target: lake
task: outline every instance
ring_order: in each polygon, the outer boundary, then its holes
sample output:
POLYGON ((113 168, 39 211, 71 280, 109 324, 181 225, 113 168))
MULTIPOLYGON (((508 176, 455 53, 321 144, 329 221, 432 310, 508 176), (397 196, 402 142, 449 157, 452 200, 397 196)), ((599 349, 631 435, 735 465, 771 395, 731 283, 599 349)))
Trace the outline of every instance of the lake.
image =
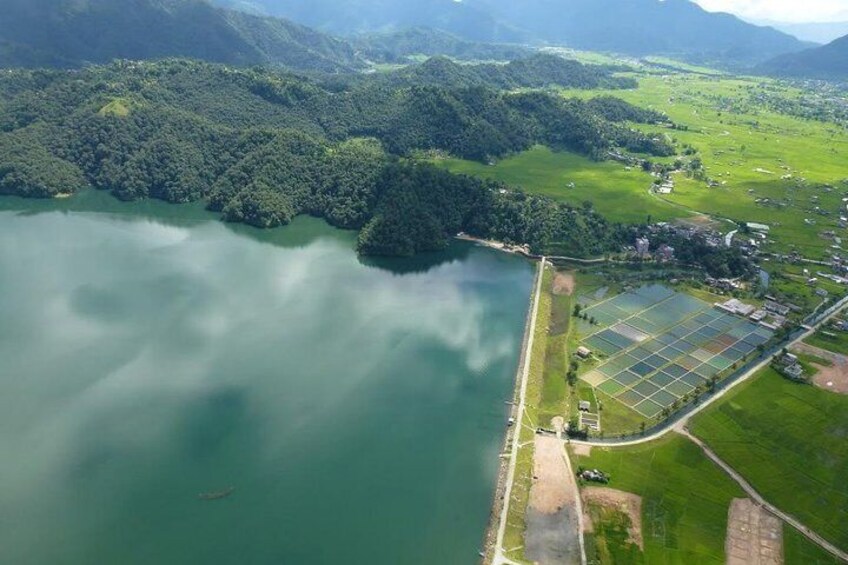
POLYGON ((354 252, 356 234, 332 229, 318 219, 299 218, 288 228, 266 231, 224 224, 197 206, 118 202, 105 194, 89 191, 65 201, 0 200, 0 563, 29 564, 446 564, 475 563, 490 511, 503 435, 533 277, 532 265, 520 259, 463 242, 445 252, 407 260, 361 260, 354 252), (227 497, 205 501, 201 494, 229 493, 227 497))

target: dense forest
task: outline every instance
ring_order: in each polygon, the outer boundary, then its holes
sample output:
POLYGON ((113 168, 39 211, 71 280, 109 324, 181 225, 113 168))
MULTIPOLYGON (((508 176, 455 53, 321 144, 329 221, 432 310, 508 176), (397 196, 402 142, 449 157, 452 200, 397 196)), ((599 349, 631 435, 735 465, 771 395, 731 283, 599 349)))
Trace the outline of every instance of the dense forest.
POLYGON ((481 86, 497 89, 544 88, 553 86, 567 88, 596 89, 618 89, 635 88, 639 85, 635 79, 615 76, 614 72, 628 69, 611 66, 587 65, 550 54, 537 53, 519 58, 506 64, 490 63, 466 64, 457 63, 444 56, 435 56, 418 65, 412 65, 392 73, 386 73, 378 76, 385 84, 395 87, 418 85, 435 85, 455 88, 481 86))
POLYGON ((588 206, 575 209, 507 187, 453 175, 407 159, 420 150, 438 150, 481 161, 542 143, 600 158, 613 147, 665 156, 674 152, 663 136, 648 136, 634 131, 618 121, 664 122, 666 117, 607 99, 580 101, 538 91, 507 93, 483 86, 463 87, 421 86, 391 87, 383 80, 310 79, 263 69, 236 69, 181 59, 147 63, 123 62, 77 71, 16 71, 3 74, 0 85, 0 193, 47 197, 89 186, 109 191, 123 199, 157 198, 177 203, 204 199, 227 220, 268 227, 286 224, 296 215, 305 213, 323 217, 336 226, 361 230, 360 249, 371 254, 409 254, 442 247, 458 231, 530 245, 539 252, 565 248, 571 254, 594 255, 616 248, 615 230, 588 206))

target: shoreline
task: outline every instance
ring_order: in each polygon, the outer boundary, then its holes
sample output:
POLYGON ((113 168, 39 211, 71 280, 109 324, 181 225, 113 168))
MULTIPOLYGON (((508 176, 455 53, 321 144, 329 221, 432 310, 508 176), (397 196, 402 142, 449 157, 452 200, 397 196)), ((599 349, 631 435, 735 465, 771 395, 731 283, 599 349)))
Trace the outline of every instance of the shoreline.
MULTIPOLYGON (((544 275, 546 261, 540 261, 537 267, 537 271, 529 299, 520 354, 516 371, 513 389, 510 402, 511 408, 509 417, 514 419, 514 426, 506 428, 499 457, 498 479, 493 497, 488 524, 484 533, 479 562, 484 565, 494 563, 497 552, 498 537, 505 507, 510 465, 513 458, 510 454, 512 444, 518 441, 521 426, 519 410, 519 403, 523 381, 523 373, 529 352, 530 338, 535 330, 533 322, 535 305, 541 279, 544 275)), ((492 247, 491 243, 498 242, 487 242, 466 236, 457 236, 458 239, 477 242, 492 247)), ((513 252, 502 249, 506 252, 517 254, 513 252)))

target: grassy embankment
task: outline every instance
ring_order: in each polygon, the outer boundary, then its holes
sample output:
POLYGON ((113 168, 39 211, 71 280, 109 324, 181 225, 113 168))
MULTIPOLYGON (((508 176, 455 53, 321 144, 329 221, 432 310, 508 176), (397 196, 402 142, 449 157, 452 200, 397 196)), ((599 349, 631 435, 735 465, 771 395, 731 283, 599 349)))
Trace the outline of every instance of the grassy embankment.
POLYGON ((628 563, 654 563, 675 564, 704 563, 725 563, 724 545, 729 505, 732 499, 745 497, 740 488, 716 466, 706 458, 697 446, 685 438, 672 434, 658 441, 636 447, 616 448, 593 448, 590 456, 572 456, 576 466, 599 469, 611 475, 609 487, 642 496, 642 530, 644 541, 644 552, 636 555, 629 554, 630 549, 622 541, 616 527, 616 517, 609 523, 601 524, 600 532, 587 537, 587 550, 593 562, 616 563, 615 556, 628 552, 628 563))
POLYGON ((742 475, 770 502, 843 549, 848 549, 848 529, 845 524, 848 508, 848 398, 810 386, 792 383, 768 368, 750 381, 741 385, 697 417, 689 424, 692 432, 707 443, 718 455, 742 475))
MULTIPOLYGON (((542 283, 527 390, 525 415, 520 434, 520 444, 504 542, 509 557, 515 560, 522 560, 525 528, 525 514, 528 502, 533 470, 533 450, 534 430, 538 427, 550 428, 552 419, 561 415, 567 423, 570 416, 577 413, 577 404, 579 399, 592 399, 592 390, 569 386, 566 377, 571 359, 570 353, 576 346, 572 321, 573 295, 557 294, 553 291, 556 274, 555 268, 547 268, 542 283)), ((593 290, 603 283, 592 276, 574 273, 576 288, 593 290)))
POLYGON ((509 558, 518 561, 523 560, 523 551, 525 526, 525 516, 532 483, 535 429, 538 425, 539 417, 539 409, 544 387, 545 354, 548 346, 548 329, 551 318, 552 295, 550 291, 553 282, 554 274, 553 269, 546 269, 543 275, 542 290, 539 299, 539 306, 534 334, 534 341, 531 353, 529 374, 526 393, 526 406, 522 420, 515 424, 521 426, 519 436, 519 446, 503 544, 509 558))

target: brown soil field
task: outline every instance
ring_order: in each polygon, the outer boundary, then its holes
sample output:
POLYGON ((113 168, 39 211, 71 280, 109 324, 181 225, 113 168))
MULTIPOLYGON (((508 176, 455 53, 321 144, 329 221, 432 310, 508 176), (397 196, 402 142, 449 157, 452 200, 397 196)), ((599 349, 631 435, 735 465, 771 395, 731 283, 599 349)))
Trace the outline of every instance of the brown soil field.
POLYGON ((590 502, 615 509, 628 515, 631 520, 630 541, 638 545, 640 549, 644 549, 642 530, 641 508, 642 502, 641 497, 634 494, 605 487, 584 487, 581 492, 584 510, 584 531, 590 534, 593 530, 591 519, 586 510, 590 502))

